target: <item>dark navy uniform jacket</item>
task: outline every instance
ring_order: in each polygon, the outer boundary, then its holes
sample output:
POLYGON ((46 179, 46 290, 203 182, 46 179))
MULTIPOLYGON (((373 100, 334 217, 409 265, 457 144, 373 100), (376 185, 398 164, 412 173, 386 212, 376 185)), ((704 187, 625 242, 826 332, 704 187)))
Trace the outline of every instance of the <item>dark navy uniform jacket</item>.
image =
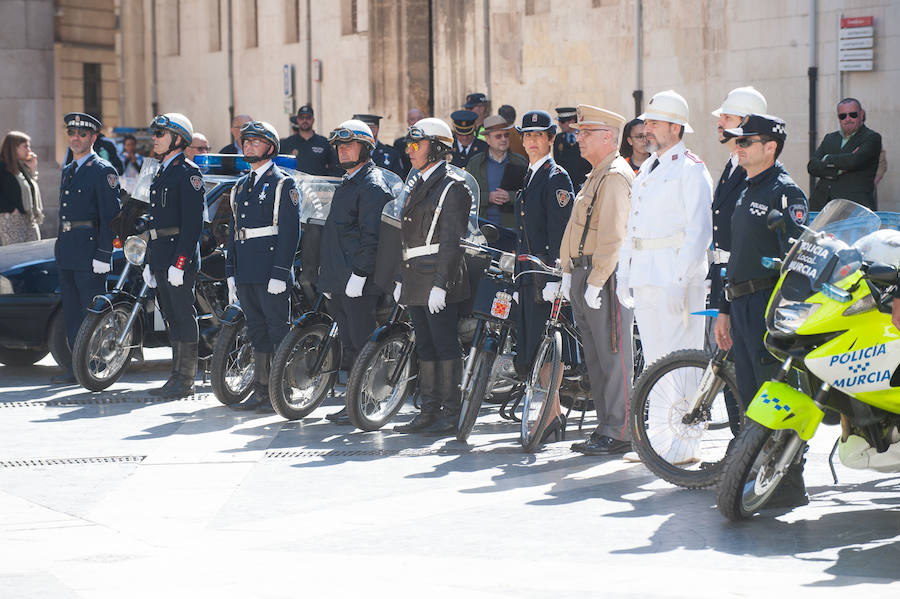
POLYGON ((293 282, 293 265, 298 245, 300 232, 299 193, 294 180, 273 164, 262 175, 250 189, 248 173, 236 182, 234 213, 227 246, 226 277, 234 276, 238 284, 266 283, 271 279, 293 282), (283 179, 279 206, 277 236, 266 236, 243 240, 237 238, 241 229, 273 226, 275 196, 278 184, 283 179))
POLYGON ((199 243, 203 222, 204 196, 204 187, 202 175, 197 166, 180 152, 168 165, 165 169, 161 169, 150 186, 149 228, 158 230, 179 227, 179 234, 162 236, 154 240, 149 240, 149 266, 154 271, 167 270, 170 265, 186 269, 190 264, 195 268, 199 268, 199 243))
MULTIPOLYGON (((761 257, 773 257, 782 258, 788 250, 788 238, 800 238, 802 231, 799 225, 808 223, 808 208, 807 199, 780 162, 776 161, 774 165, 754 177, 747 179, 747 186, 737 201, 731 223, 732 248, 727 270, 727 280, 732 283, 739 283, 751 280, 776 278, 777 273, 761 265, 761 257), (767 215, 772 208, 784 213, 786 227, 782 230, 772 231, 767 228, 767 215)), ((728 314, 729 307, 723 298, 720 310, 728 314)))
MULTIPOLYGON (((405 177, 405 169, 401 156, 394 147, 388 146, 378 141, 371 155, 372 160, 376 166, 392 171, 402 177, 405 177)), ((406 171, 408 174, 408 169, 406 171)))
POLYGON ((592 168, 591 164, 585 159, 581 157, 580 150, 573 133, 560 132, 555 136, 553 147, 553 156, 555 161, 564 168, 572 180, 574 192, 580 190, 592 168))
POLYGON ((460 151, 458 142, 454 140, 451 163, 454 166, 465 168, 470 158, 476 154, 487 151, 488 147, 487 143, 481 139, 475 138, 468 148, 467 148, 465 153, 460 151))
POLYGON ((329 176, 340 176, 343 172, 334 149, 322 135, 315 134, 307 141, 297 133, 280 140, 280 153, 296 156, 297 162, 297 169, 307 174, 329 176))
MULTIPOLYGON (((731 221, 737 201, 746 186, 746 170, 738 164, 731 173, 731 160, 726 163, 714 192, 712 208, 713 230, 713 248, 730 252, 732 247, 731 234, 731 221)), ((711 282, 709 305, 712 308, 718 307, 723 293, 723 284, 720 272, 723 265, 712 263, 707 277, 711 282)))
POLYGON ((364 289, 364 294, 379 294, 386 290, 379 290, 370 275, 374 273, 382 211, 386 203, 394 198, 380 168, 369 161, 349 179, 345 179, 335 191, 328 216, 322 233, 320 270, 317 287, 320 292, 343 294, 351 274, 368 277, 364 289))
POLYGON ((74 162, 63 168, 60 189, 59 212, 60 224, 54 250, 58 268, 91 272, 93 260, 109 263, 112 255, 112 245, 115 235, 109 226, 110 220, 117 215, 120 209, 119 196, 120 186, 117 172, 109 162, 92 153, 76 171, 74 162), (76 227, 64 232, 65 222, 94 221, 94 227, 76 227))
POLYGON ((515 209, 517 233, 517 254, 528 253, 539 257, 546 263, 552 265, 559 256, 561 242, 571 213, 574 196, 573 186, 569 176, 565 169, 550 158, 537 169, 525 189, 519 192, 515 200, 515 209))

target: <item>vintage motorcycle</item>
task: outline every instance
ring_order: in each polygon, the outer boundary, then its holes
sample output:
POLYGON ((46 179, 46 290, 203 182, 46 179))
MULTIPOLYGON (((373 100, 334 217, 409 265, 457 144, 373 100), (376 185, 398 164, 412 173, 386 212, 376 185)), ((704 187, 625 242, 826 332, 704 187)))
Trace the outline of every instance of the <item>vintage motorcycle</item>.
MULTIPOLYGON (((790 467, 801 464, 806 445, 827 415, 839 414, 842 430, 838 453, 845 467, 900 472, 900 333, 891 323, 891 288, 899 283, 896 264, 900 264, 900 234, 879 230, 880 220, 877 214, 848 200, 832 200, 794 243, 784 260, 764 258, 763 263, 782 272, 766 310, 766 347, 784 363, 774 379, 763 384, 747 408, 745 424, 728 454, 718 490, 718 510, 729 520, 748 519, 764 508, 790 467), (787 384, 786 378, 794 370, 814 393, 807 394, 787 384)), ((769 214, 770 228, 783 226, 783 216, 776 210, 769 214)))

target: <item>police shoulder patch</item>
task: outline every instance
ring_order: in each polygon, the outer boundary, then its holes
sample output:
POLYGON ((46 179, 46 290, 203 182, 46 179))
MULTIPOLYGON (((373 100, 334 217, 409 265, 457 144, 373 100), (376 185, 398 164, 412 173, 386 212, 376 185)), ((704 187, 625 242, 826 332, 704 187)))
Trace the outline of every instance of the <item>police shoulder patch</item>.
POLYGON ((109 173, 111 174, 107 174, 107 182, 110 187, 114 189, 117 186, 118 182, 118 178, 116 174, 115 174, 109 173))
POLYGON ((295 188, 293 188, 289 190, 289 196, 292 203, 296 206, 299 204, 299 191, 295 188))
POLYGON ((199 175, 192 175, 189 180, 193 188, 198 191, 202 188, 203 184, 203 178, 199 175))
POLYGON ((806 224, 808 217, 808 213, 806 205, 800 203, 789 205, 788 210, 790 216, 797 225, 806 224))
POLYGON ((556 198, 558 203, 560 207, 566 207, 569 203, 572 198, 572 194, 569 190, 559 189, 556 192, 556 198))

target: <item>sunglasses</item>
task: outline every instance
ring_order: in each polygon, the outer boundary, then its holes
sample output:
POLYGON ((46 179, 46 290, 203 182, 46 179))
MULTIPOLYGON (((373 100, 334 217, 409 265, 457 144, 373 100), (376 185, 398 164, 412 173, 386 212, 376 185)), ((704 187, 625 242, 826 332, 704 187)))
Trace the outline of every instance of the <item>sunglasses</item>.
POLYGON ((211 148, 208 146, 189 146, 193 149, 200 151, 208 152, 211 148))
POLYGON ((751 147, 754 143, 765 143, 772 140, 758 139, 740 138, 735 142, 738 147, 743 148, 747 148, 751 147))
POLYGON ((167 132, 167 131, 160 129, 153 129, 151 133, 153 137, 158 138, 162 138, 167 132))
POLYGON ((859 114, 856 110, 852 112, 846 113, 838 113, 839 120, 845 120, 848 116, 853 119, 854 119, 858 118, 859 114))
POLYGON ((77 135, 81 138, 85 138, 91 135, 92 131, 87 129, 77 128, 67 128, 67 135, 70 137, 77 135))

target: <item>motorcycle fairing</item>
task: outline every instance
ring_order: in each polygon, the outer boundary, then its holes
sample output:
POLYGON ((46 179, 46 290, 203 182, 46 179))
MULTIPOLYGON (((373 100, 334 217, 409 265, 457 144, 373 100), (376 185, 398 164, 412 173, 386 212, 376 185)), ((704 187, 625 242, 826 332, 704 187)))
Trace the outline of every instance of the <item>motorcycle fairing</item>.
POLYGON ((772 430, 784 430, 788 429, 796 431, 802 439, 809 440, 814 434, 825 413, 813 402, 812 398, 785 383, 773 381, 767 381, 760 388, 747 410, 746 416, 751 419, 772 430))

